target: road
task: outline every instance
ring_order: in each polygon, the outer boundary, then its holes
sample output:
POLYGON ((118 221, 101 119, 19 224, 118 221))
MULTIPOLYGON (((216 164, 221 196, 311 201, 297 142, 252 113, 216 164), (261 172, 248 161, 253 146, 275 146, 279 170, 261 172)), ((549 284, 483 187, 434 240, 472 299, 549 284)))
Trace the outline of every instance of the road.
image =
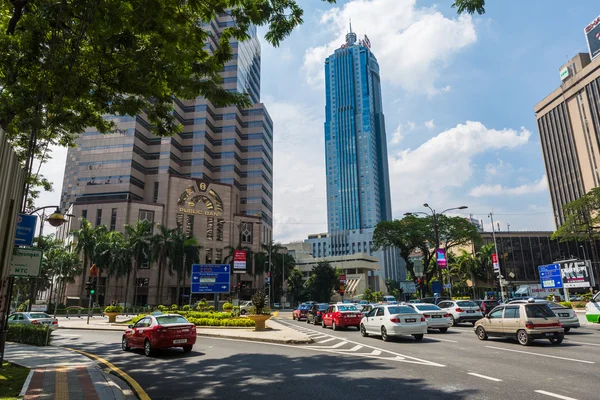
POLYGON ((363 338, 355 329, 336 331, 291 320, 290 314, 282 312, 278 318, 280 322, 311 335, 316 343, 307 346, 284 345, 206 338, 199 338, 192 353, 185 355, 177 350, 162 352, 154 358, 146 358, 139 352, 121 352, 120 347, 120 333, 61 329, 55 333, 54 344, 85 350, 106 359, 126 372, 142 385, 152 399, 244 399, 248 398, 315 399, 361 398, 368 399, 547 399, 598 399, 600 390, 600 335, 597 331, 580 329, 568 335, 562 345, 554 346, 544 340, 527 347, 502 339, 478 340, 468 325, 452 328, 445 334, 431 332, 419 343, 410 337, 387 343, 376 337, 363 338))

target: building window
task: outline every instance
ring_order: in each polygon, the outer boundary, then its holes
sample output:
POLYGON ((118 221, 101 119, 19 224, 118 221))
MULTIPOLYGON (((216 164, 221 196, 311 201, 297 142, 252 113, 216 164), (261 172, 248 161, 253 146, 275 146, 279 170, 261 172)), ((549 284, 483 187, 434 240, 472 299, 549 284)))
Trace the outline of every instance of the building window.
POLYGON ((214 219, 213 217, 209 217, 205 220, 207 220, 206 237, 207 240, 213 240, 214 236, 214 219))
POLYGON ((81 222, 80 227, 84 226, 83 225, 83 219, 86 219, 87 221, 87 209, 83 209, 85 210, 82 210, 81 215, 81 222))
POLYGON ((206 249, 206 264, 211 264, 212 262, 212 249, 206 249))
POLYGON ((186 234, 188 237, 192 237, 194 234, 194 215, 187 215, 187 219, 186 230, 185 229, 186 234))
POLYGON ((154 182, 153 202, 156 203, 157 203, 159 190, 159 182, 154 182))
POLYGON ((149 287, 149 278, 137 278, 136 285, 138 287, 149 287))
POLYGON ((222 219, 218 219, 217 222, 217 227, 216 240, 219 241, 223 241, 224 235, 224 225, 225 221, 222 219))
POLYGON ((177 229, 181 231, 183 230, 184 216, 183 214, 177 214, 176 217, 176 223, 177 229))
POLYGON ((222 261, 223 249, 216 249, 215 252, 215 258, 214 263, 217 264, 221 264, 222 261))
POLYGON ((152 223, 154 222, 154 211, 144 210, 140 210, 138 220, 142 221, 144 220, 148 221, 152 223))
POLYGON ((117 210, 117 208, 113 208, 111 212, 110 230, 113 231, 116 229, 117 210))
POLYGON ((250 244, 253 243, 253 223, 247 222, 242 222, 241 225, 240 234, 241 238, 241 242, 250 244))
POLYGON ((97 226, 101 225, 102 211, 102 209, 97 209, 96 218, 96 226, 97 226))

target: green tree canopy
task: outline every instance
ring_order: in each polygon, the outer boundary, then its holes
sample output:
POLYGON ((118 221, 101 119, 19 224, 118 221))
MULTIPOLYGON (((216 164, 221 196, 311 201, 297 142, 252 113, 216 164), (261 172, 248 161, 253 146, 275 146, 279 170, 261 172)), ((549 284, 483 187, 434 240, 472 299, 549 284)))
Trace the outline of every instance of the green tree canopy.
POLYGON ((311 299, 318 302, 329 302, 334 290, 339 284, 339 276, 335 268, 327 262, 320 262, 312 268, 311 275, 307 283, 311 299))
POLYGON ((458 14, 462 14, 466 12, 466 13, 471 14, 477 13, 481 15, 485 13, 485 0, 455 0, 452 7, 457 9, 458 14))
POLYGON ((294 268, 291 272, 287 279, 287 291, 291 298, 291 303, 296 304, 302 300, 305 294, 305 283, 303 278, 303 274, 298 268, 294 268))

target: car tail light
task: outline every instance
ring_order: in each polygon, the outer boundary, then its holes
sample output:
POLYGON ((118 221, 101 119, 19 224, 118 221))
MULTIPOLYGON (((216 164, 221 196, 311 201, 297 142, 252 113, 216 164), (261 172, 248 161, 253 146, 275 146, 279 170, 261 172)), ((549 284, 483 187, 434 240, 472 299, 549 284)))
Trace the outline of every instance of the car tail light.
POLYGON ((421 317, 421 322, 425 322, 426 321, 425 317, 421 317))
POLYGON ((425 318, 429 318, 432 317, 428 314, 423 314, 423 317, 425 318))
POLYGON ((31 323, 35 325, 41 324, 36 320, 32 320, 32 322, 31 323))
POLYGON ((534 329, 535 325, 531 322, 530 321, 526 321, 525 326, 528 329, 534 329))
POLYGON ((459 313, 465 312, 464 311, 464 310, 460 308, 456 308, 455 311, 459 313))
POLYGON ((322 315, 321 311, 318 311, 317 314, 317 316, 321 316, 322 315))
POLYGON ((442 316, 445 318, 449 318, 451 315, 448 313, 446 313, 442 316))
POLYGON ((562 327, 562 324, 559 322, 543 324, 535 324, 529 321, 528 320, 525 324, 526 328, 531 329, 539 328, 556 327, 562 327))
POLYGON ((401 323, 401 320, 398 318, 394 318, 396 317, 390 319, 390 321, 394 323, 401 323))
POLYGON ((57 325, 58 324, 58 320, 54 320, 52 323, 53 325, 57 325))
POLYGON ((156 327, 155 325, 155 330, 159 332, 160 333, 167 333, 168 331, 168 329, 163 327, 164 326, 158 325, 156 327))

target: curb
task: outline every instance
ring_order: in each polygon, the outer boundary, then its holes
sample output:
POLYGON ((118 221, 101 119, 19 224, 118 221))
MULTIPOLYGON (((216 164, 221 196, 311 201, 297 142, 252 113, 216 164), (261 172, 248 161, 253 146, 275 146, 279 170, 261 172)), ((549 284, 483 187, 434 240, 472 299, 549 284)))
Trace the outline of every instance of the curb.
POLYGON ((84 327, 69 327, 59 326, 58 330, 59 329, 82 330, 104 331, 113 331, 124 332, 126 328, 104 328, 84 327))
POLYGON ((299 339, 279 339, 257 338, 252 337, 232 336, 223 335, 208 333, 198 333, 197 336, 207 337, 211 337, 223 339, 227 339, 240 340, 260 342, 266 343, 287 344, 309 344, 314 342, 311 338, 298 340, 299 339))

